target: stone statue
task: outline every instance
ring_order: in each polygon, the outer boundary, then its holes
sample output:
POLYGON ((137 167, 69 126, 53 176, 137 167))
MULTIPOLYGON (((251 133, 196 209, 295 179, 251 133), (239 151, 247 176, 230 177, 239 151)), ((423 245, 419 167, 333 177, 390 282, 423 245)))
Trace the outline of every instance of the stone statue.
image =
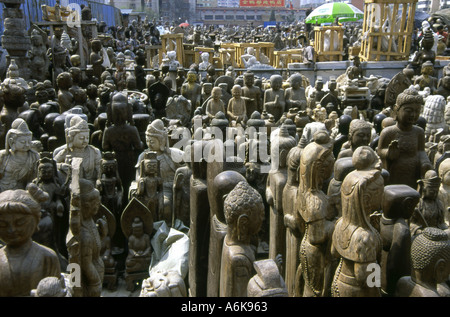
POLYGON ((66 144, 55 149, 53 153, 53 157, 57 164, 59 170, 65 175, 68 175, 70 164, 67 159, 77 157, 83 158, 82 167, 83 178, 89 180, 95 185, 101 176, 100 164, 102 156, 100 151, 96 148, 89 144, 89 140, 90 130, 87 122, 81 117, 77 115, 71 116, 71 118, 65 132, 66 136, 66 144))
POLYGON ((224 241, 221 260, 220 283, 219 297, 246 297, 247 293, 247 286, 249 281, 253 275, 253 263, 255 260, 255 252, 252 248, 250 243, 251 237, 259 231, 262 221, 264 210, 264 206, 262 200, 261 195, 246 182, 239 182, 235 187, 228 195, 224 202, 224 209, 227 226, 227 233, 224 241))
POLYGON ((393 108, 396 102, 397 96, 405 90, 409 88, 413 83, 412 79, 414 75, 414 69, 406 67, 400 72, 395 75, 390 81, 386 88, 384 104, 385 104, 385 107, 389 107, 393 108))
POLYGON ((317 103, 320 102, 325 95, 326 94, 323 90, 324 83, 322 77, 319 77, 315 82, 314 87, 308 91, 307 96, 307 106, 312 109, 314 109, 315 108, 317 103))
POLYGON ((207 74, 207 72, 206 71, 211 64, 209 61, 209 58, 210 56, 208 52, 203 52, 200 56, 201 61, 199 64, 199 71, 202 79, 206 78, 207 74))
POLYGON ((329 202, 333 210, 333 214, 337 215, 338 218, 342 216, 342 212, 341 193, 342 183, 347 175, 355 169, 352 162, 352 157, 345 157, 343 158, 337 159, 334 165, 334 170, 333 177, 330 181, 328 185, 327 195, 329 196, 329 202))
POLYGON ((151 274, 150 278, 145 279, 142 283, 142 288, 139 297, 187 297, 188 294, 185 283, 183 279, 178 272, 174 271, 158 271, 151 274))
MULTIPOLYGON (((182 165, 183 152, 181 150, 169 147, 168 134, 164 126, 164 123, 159 119, 155 120, 149 124, 146 133, 146 137, 148 149, 157 153, 157 159, 160 163, 160 175, 163 180, 164 206, 163 210, 159 214, 159 220, 165 220, 169 226, 172 222, 173 184, 175 171, 182 165)), ((136 180, 139 179, 139 172, 138 168, 144 157, 144 152, 139 155, 136 167, 136 180)))
POLYGON ((448 132, 448 128, 445 121, 444 115, 445 111, 446 101, 444 97, 440 95, 431 95, 426 98, 425 102, 421 116, 425 118, 427 123, 425 129, 425 141, 432 141, 434 136, 439 129, 442 129, 446 132, 448 132))
POLYGON ((117 55, 116 60, 116 70, 113 76, 115 80, 114 80, 118 91, 122 91, 126 86, 126 78, 125 59, 125 55, 121 52, 117 55))
POLYGON ((433 169, 426 172, 424 177, 418 181, 419 185, 419 190, 421 197, 414 213, 411 218, 410 225, 411 235, 414 236, 422 232, 425 227, 434 227, 445 231, 450 237, 450 229, 445 221, 446 215, 448 212, 442 203, 438 198, 438 196, 441 179, 433 169))
POLYGON ((1 84, 2 95, 2 99, 0 96, 0 100, 3 99, 3 107, 0 113, 0 118, 2 125, 0 128, 0 148, 4 149, 6 145, 6 136, 7 132, 11 127, 13 121, 18 118, 19 113, 19 109, 24 105, 26 97, 26 92, 25 88, 21 87, 16 83, 12 82, 5 85, 1 84))
POLYGON ((408 223, 416 205, 419 201, 420 195, 417 191, 406 185, 389 185, 384 187, 384 192, 382 200, 382 216, 380 220, 380 232, 383 248, 382 246, 381 266, 382 270, 381 281, 381 290, 383 295, 388 296, 393 296, 396 288, 397 282, 402 276, 409 276, 411 272, 411 263, 410 259, 411 247, 411 235, 408 223))
POLYGON ((273 115, 276 123, 280 119, 282 115, 285 111, 285 100, 284 89, 282 89, 282 84, 283 80, 281 75, 272 75, 270 78, 270 88, 266 90, 264 94, 264 110, 273 115))
POLYGON ((301 153, 299 172, 299 185, 297 197, 297 209, 305 225, 305 231, 300 248, 300 266, 298 270, 301 275, 296 277, 296 296, 311 297, 323 297, 328 295, 331 282, 330 270, 331 264, 331 255, 325 246, 330 243, 330 241, 336 215, 331 214, 331 207, 329 204, 329 198, 322 190, 323 183, 331 176, 333 169, 334 161, 334 157, 332 153, 332 143, 328 134, 326 131, 319 131, 314 134, 314 140, 304 148, 301 153))
POLYGON ((441 84, 440 86, 438 82, 438 87, 435 92, 436 95, 440 95, 444 97, 446 101, 446 99, 450 96, 450 75, 446 75, 441 78, 441 84))
MULTIPOLYGON (((54 249, 54 251, 60 254, 66 255, 65 240, 68 228, 68 214, 64 199, 66 196, 67 184, 61 182, 58 177, 56 163, 51 156, 51 153, 42 153, 38 163, 38 170, 37 177, 32 182, 37 185, 40 189, 48 194, 49 199, 41 204, 41 208, 50 215, 52 224, 51 237, 51 241, 52 245, 48 246, 54 249)), ((63 266, 60 267, 64 270, 63 266)))
POLYGON ((168 98, 166 105, 166 118, 171 119, 180 120, 181 125, 185 127, 189 127, 191 119, 191 102, 182 95, 176 95, 176 96, 168 98))
POLYGON ((375 152, 369 146, 360 146, 353 154, 352 159, 355 170, 347 175, 342 184, 342 216, 336 223, 332 239, 332 254, 340 258, 340 263, 335 273, 332 288, 332 297, 376 297, 381 296, 379 287, 370 287, 367 282, 369 271, 368 266, 373 263, 380 263, 382 246, 382 240, 377 230, 370 224, 369 215, 381 208, 381 199, 372 199, 368 197, 382 197, 384 180, 381 174, 381 163, 375 152))
POLYGON ((414 81, 414 85, 419 85, 419 90, 422 91, 427 87, 429 88, 432 94, 434 93, 437 88, 437 85, 438 81, 436 77, 432 76, 434 73, 434 66, 429 60, 421 65, 421 75, 417 77, 414 81))
POLYGON ((360 146, 366 146, 370 144, 372 132, 372 125, 368 122, 364 120, 358 119, 351 120, 348 137, 349 138, 350 148, 346 149, 341 149, 337 158, 338 159, 345 157, 351 157, 356 149, 360 146))
MULTIPOLYGON (((411 64, 412 68, 418 70, 424 63, 429 62, 434 65, 436 57, 436 51, 433 50, 434 42, 435 42, 433 32, 429 27, 423 34, 424 34, 423 38, 421 42, 421 46, 419 50, 414 54, 411 64)), ((417 70, 415 73, 418 74, 417 70)))
POLYGON ((11 126, 6 135, 6 143, 5 149, 0 151, 0 191, 19 189, 25 189, 27 185, 37 177, 37 167, 36 163, 39 158, 39 154, 31 149, 32 133, 23 119, 19 118, 12 122, 11 126))
POLYGON ((245 129, 248 118, 247 115, 246 105, 248 101, 252 101, 248 98, 242 96, 242 89, 240 85, 234 85, 231 91, 233 96, 230 100, 227 108, 227 112, 228 118, 232 126, 240 125, 245 129))
POLYGON ((289 111, 289 109, 294 108, 301 110, 305 110, 307 103, 305 92, 305 88, 302 87, 303 76, 297 73, 292 75, 289 79, 291 87, 287 88, 285 91, 285 97, 286 107, 285 111, 289 111))
POLYGON ((37 229, 41 213, 41 208, 40 203, 48 199, 48 195, 43 192, 34 184, 30 184, 26 190, 21 189, 4 191, 0 195, 0 222, 3 224, 0 228, 0 238, 4 245, 0 250, 0 296, 30 296, 30 292, 38 286, 38 284, 43 278, 52 276, 60 277, 61 271, 58 258, 54 251, 33 241, 32 236, 37 229))
POLYGON ((176 93, 177 95, 181 95, 181 88, 186 79, 186 73, 183 67, 179 67, 177 70, 176 85, 176 93))
POLYGON ((101 247, 100 254, 103 261, 105 270, 104 277, 104 282, 109 290, 114 290, 116 286, 117 282, 117 267, 116 269, 117 262, 114 258, 112 254, 112 237, 114 236, 116 227, 116 219, 107 219, 105 215, 104 215, 96 220, 96 222, 98 229, 101 242, 101 247))
POLYGON ((255 261, 253 264, 257 274, 251 278, 248 284, 247 289, 247 297, 288 297, 288 292, 284 281, 278 269, 277 265, 274 260, 270 259, 265 260, 255 261))
POLYGON ((139 279, 141 280, 148 277, 148 273, 151 259, 152 248, 150 242, 150 238, 153 231, 153 216, 151 211, 141 203, 135 199, 133 199, 124 210, 121 219, 121 227, 124 234, 128 241, 128 254, 125 262, 126 268, 125 279, 127 283, 127 290, 132 291, 134 290, 134 286, 133 281, 139 279))
POLYGON ((120 93, 116 93, 113 97, 111 102, 112 120, 112 125, 106 128, 103 135, 102 145, 103 151, 114 151, 116 157, 119 175, 124 189, 122 203, 126 206, 128 190, 131 183, 134 179, 136 159, 136 151, 142 150, 143 146, 137 127, 131 124, 130 119, 130 108, 126 94, 120 93))
POLYGON ((31 33, 31 49, 29 53, 30 63, 30 74, 32 78, 38 80, 36 81, 42 82, 47 79, 49 62, 47 54, 47 49, 45 44, 46 38, 43 37, 43 31, 35 27, 31 33))
POLYGON ((247 118, 250 118, 254 111, 258 111, 260 114, 263 110, 262 99, 262 94, 260 88, 254 85, 255 83, 255 77, 254 73, 248 71, 243 74, 244 84, 242 88, 242 96, 246 97, 250 99, 246 102, 247 118))
MULTIPOLYGON (((210 237, 209 231, 210 221, 210 202, 208 198, 207 174, 207 169, 205 157, 196 158, 195 151, 199 151, 202 153, 206 142, 194 136, 194 141, 187 145, 184 151, 186 166, 177 168, 174 178, 174 208, 176 213, 174 218, 182 220, 188 217, 189 228, 189 272, 188 277, 191 296, 205 297, 207 293, 208 273, 217 271, 213 268, 209 267, 208 261, 212 260, 209 254, 208 244, 210 237), (189 197, 189 206, 186 206, 185 194, 188 189, 189 197), (178 211, 182 210, 186 213, 186 207, 189 211, 187 215, 183 214, 179 215, 178 211)), ((220 256, 221 252, 215 248, 217 255, 212 259, 220 263, 220 256)), ((218 291, 213 295, 218 297, 218 291)))
POLYGON ((285 263, 285 278, 287 291, 290 297, 295 295, 295 277, 297 269, 300 263, 299 250, 305 227, 302 219, 297 212, 297 195, 299 183, 298 173, 298 169, 300 165, 301 148, 297 145, 289 150, 286 158, 287 176, 286 184, 283 190, 282 204, 284 217, 284 224, 286 228, 286 256, 284 261, 285 263))
MULTIPOLYGON (((450 159, 446 159, 439 165, 438 174, 441 179, 441 185, 440 185, 438 197, 444 207, 446 206, 450 206, 450 159)), ((447 210, 445 213, 445 219, 447 223, 448 225, 449 223, 450 217, 449 215, 450 213, 447 208, 447 210)))
POLYGON ((74 101, 74 97, 70 89, 73 84, 73 80, 71 74, 68 72, 61 72, 56 79, 58 90, 58 101, 60 109, 60 114, 74 107, 75 105, 74 101))
POLYGON ((255 49, 252 47, 248 47, 247 49, 247 53, 241 56, 241 59, 244 65, 247 69, 253 66, 260 64, 255 55, 255 49))
POLYGON ((71 290, 66 286, 63 274, 62 273, 60 277, 52 276, 45 277, 40 281, 35 289, 31 290, 30 295, 32 297, 72 297, 71 290))
POLYGON ((397 97, 395 109, 397 124, 384 128, 381 132, 377 152, 383 163, 383 167, 390 173, 389 184, 404 184, 417 189, 417 181, 424 175, 426 171, 433 168, 431 163, 425 151, 425 141, 423 129, 415 125, 418 120, 423 99, 414 88, 409 88, 397 97))
POLYGON ((157 159, 157 153, 153 151, 146 151, 142 160, 141 160, 139 169, 140 175, 139 179, 137 181, 137 188, 134 196, 152 212, 154 221, 161 220, 159 216, 163 209, 163 181, 160 175, 160 170, 159 163, 157 159))
POLYGON ((187 76, 187 81, 182 85, 181 90, 181 95, 182 95, 186 98, 191 101, 191 117, 192 115, 194 110, 202 104, 200 104, 201 94, 201 86, 197 81, 197 75, 195 71, 191 69, 191 70, 188 71, 187 76))
MULTIPOLYGON (((271 154, 272 164, 271 169, 267 178, 266 195, 267 202, 270 206, 270 223, 269 258, 275 260, 278 254, 282 255, 283 259, 285 259, 286 249, 286 228, 284 224, 283 197, 283 191, 287 181, 287 171, 286 158, 290 150, 298 144, 293 137, 289 135, 286 127, 283 123, 277 136, 271 136, 271 154)), ((282 269, 280 274, 284 275, 284 269, 282 269)))
POLYGON ((333 153, 335 157, 337 157, 342 148, 343 145, 347 143, 350 126, 350 124, 352 120, 351 116, 347 115, 341 115, 338 120, 338 124, 336 136, 335 134, 334 138, 333 153))
POLYGON ((205 114, 208 115, 210 121, 215 118, 216 113, 220 112, 225 113, 225 105, 221 98, 222 94, 222 89, 219 87, 214 87, 212 90, 212 98, 207 101, 205 109, 205 114))
POLYGON ((395 293, 395 297, 440 297, 440 284, 448 279, 450 255, 450 241, 447 234, 438 228, 428 227, 413 240, 411 247, 411 257, 412 269, 411 276, 405 276, 399 279, 395 293))

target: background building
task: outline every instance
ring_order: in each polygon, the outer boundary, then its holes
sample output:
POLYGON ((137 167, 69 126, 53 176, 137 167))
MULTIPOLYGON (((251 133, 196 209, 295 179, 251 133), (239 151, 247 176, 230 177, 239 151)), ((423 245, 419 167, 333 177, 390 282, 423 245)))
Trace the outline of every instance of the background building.
POLYGON ((239 7, 239 0, 217 0, 217 6, 220 7, 239 7))
POLYGON ((247 25, 252 22, 254 26, 264 25, 264 22, 270 21, 270 16, 273 10, 275 12, 276 22, 286 22, 302 20, 306 17, 305 13, 306 9, 293 9, 291 10, 287 8, 253 7, 249 8, 239 7, 215 7, 211 8, 203 7, 197 7, 197 18, 195 22, 197 24, 212 25, 247 25))
POLYGON ((218 0, 197 0, 196 5, 197 8, 206 7, 217 7, 218 5, 218 0))

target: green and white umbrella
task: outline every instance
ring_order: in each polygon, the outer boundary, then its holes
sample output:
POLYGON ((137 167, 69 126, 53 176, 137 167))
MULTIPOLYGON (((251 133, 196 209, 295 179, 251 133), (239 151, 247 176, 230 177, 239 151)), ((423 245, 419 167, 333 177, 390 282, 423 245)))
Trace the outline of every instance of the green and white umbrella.
POLYGON ((305 23, 320 23, 318 24, 327 23, 333 23, 338 17, 340 22, 358 21, 364 17, 364 13, 353 5, 341 2, 334 2, 332 3, 327 3, 320 6, 313 10, 305 19, 305 23))

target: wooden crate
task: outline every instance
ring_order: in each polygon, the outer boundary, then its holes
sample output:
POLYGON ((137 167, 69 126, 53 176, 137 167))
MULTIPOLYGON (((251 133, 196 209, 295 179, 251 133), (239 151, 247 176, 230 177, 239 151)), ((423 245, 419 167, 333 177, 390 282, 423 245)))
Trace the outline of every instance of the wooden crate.
POLYGON ((209 63, 211 64, 213 63, 214 51, 215 53, 214 48, 202 47, 195 47, 194 50, 194 62, 197 64, 201 63, 201 55, 204 51, 205 52, 209 53, 209 63))
POLYGON ((160 53, 162 46, 160 45, 147 45, 145 46, 146 58, 146 67, 149 68, 153 68, 152 62, 154 57, 160 53))
MULTIPOLYGON (((235 68, 237 68, 236 52, 235 48, 222 48, 223 44, 221 44, 221 48, 219 49, 221 64, 225 67, 231 66, 235 68)), ((226 43, 229 44, 231 43, 226 43)))
POLYGON ((364 9, 363 34, 360 56, 361 61, 407 61, 409 57, 416 5, 419 0, 365 0, 364 9))
POLYGON ((316 60, 319 62, 326 61, 342 61, 344 48, 343 46, 344 30, 343 26, 322 26, 318 27, 314 27, 314 48, 316 56, 316 60), (329 37, 330 47, 328 50, 325 46, 325 40, 329 37), (331 43, 335 42, 337 36, 338 43, 337 48, 331 47, 331 43))
POLYGON ((169 51, 175 50, 176 52, 176 58, 180 64, 181 65, 185 66, 183 41, 184 35, 179 33, 177 34, 165 34, 161 36, 161 49, 159 53, 159 64, 161 65, 163 57, 163 52, 165 55, 169 51))
POLYGON ((191 65, 195 63, 195 57, 194 44, 184 44, 184 56, 185 58, 184 63, 186 64, 182 65, 186 68, 189 68, 190 66, 191 65))
POLYGON ((280 64, 283 59, 286 68, 289 63, 298 62, 303 62, 303 49, 289 49, 291 50, 281 51, 275 51, 274 54, 274 60, 272 64, 272 66, 276 68, 281 68, 280 64))

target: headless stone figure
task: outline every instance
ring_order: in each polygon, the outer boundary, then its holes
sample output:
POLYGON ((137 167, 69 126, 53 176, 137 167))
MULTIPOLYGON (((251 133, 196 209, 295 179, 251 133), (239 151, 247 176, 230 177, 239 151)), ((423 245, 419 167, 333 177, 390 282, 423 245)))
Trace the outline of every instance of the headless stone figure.
POLYGON ((328 250, 327 246, 330 242, 331 236, 334 226, 334 218, 331 212, 332 210, 329 204, 329 198, 322 190, 323 182, 331 176, 334 163, 334 158, 332 152, 332 143, 327 132, 320 130, 314 134, 314 141, 306 146, 302 151, 301 156, 299 172, 299 188, 297 198, 297 209, 305 224, 305 233, 300 248, 300 265, 296 279, 296 295, 306 297, 319 297, 326 296, 329 292, 331 281, 331 276, 329 270, 331 263, 331 255, 328 250))
POLYGON ((380 222, 380 233, 383 245, 381 263, 382 272, 381 289, 383 294, 389 296, 393 296, 397 282, 401 277, 410 275, 411 269, 410 255, 411 249, 411 235, 408 222, 420 198, 420 194, 417 191, 406 185, 390 185, 385 186, 383 198, 383 213, 380 222))
MULTIPOLYGON (((269 252, 269 257, 274 261, 279 253, 285 258, 286 248, 286 228, 284 224, 283 204, 283 190, 287 181, 286 157, 292 147, 296 146, 296 142, 294 138, 288 134, 286 126, 282 125, 279 132, 278 136, 273 139, 271 145, 272 165, 272 169, 269 173, 267 180, 266 193, 266 197, 267 201, 270 206, 270 229, 269 252)), ((284 269, 280 273, 284 275, 284 269)))

